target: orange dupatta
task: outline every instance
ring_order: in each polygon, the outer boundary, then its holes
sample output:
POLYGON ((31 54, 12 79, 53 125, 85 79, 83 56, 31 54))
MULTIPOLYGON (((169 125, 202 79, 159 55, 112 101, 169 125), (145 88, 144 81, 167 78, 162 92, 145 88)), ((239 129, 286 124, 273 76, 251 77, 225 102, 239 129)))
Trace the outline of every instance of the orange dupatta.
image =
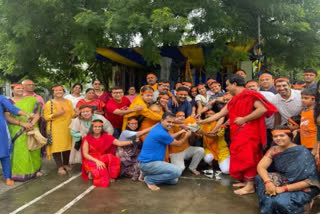
MULTIPOLYGON (((211 137, 203 136, 203 141, 205 145, 205 146, 213 155, 215 160, 218 160, 218 155, 219 151, 218 144, 218 137, 211 137)), ((215 128, 217 122, 215 121, 211 122, 213 123, 208 123, 203 125, 202 127, 202 131, 207 133, 211 131, 215 128)))

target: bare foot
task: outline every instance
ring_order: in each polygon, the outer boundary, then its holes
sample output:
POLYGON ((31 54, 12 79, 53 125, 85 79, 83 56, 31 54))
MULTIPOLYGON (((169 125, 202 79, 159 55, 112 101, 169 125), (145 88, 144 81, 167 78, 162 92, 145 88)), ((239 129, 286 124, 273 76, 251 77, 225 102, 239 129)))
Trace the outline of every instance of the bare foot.
POLYGON ((63 175, 67 174, 66 173, 66 172, 63 167, 60 167, 58 170, 58 174, 63 175))
POLYGON ((191 170, 192 173, 197 176, 200 175, 200 172, 196 170, 191 170))
POLYGON ((233 184, 233 187, 243 187, 247 184, 240 182, 238 183, 233 184))
POLYGON ((155 185, 153 185, 147 184, 148 188, 152 191, 156 191, 160 190, 160 187, 159 187, 155 185))
POLYGON ((142 174, 141 172, 138 178, 138 181, 143 182, 144 182, 144 180, 142 174))
POLYGON ((111 177, 109 181, 112 183, 116 182, 114 181, 116 180, 112 178, 111 177))
POLYGON ((88 177, 91 181, 93 179, 92 176, 92 174, 90 173, 88 173, 88 177))
POLYGON ((36 174, 36 177, 40 177, 43 176, 43 173, 40 171, 39 170, 36 174))
POLYGON ((6 178, 6 185, 11 186, 15 185, 14 184, 14 180, 12 180, 8 178, 7 180, 6 178))
POLYGON ((70 166, 66 165, 64 165, 63 168, 68 171, 71 171, 72 169, 70 166))
POLYGON ((245 183, 247 184, 242 188, 234 191, 235 194, 239 195, 243 195, 250 194, 255 192, 254 185, 254 183, 252 182, 247 182, 249 183, 245 183))

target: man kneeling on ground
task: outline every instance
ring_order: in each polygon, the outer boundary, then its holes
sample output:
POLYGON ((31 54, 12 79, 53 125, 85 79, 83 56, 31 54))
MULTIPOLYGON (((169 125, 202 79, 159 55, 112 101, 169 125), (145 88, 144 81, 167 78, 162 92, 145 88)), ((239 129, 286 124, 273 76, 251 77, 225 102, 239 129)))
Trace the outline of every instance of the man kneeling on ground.
MULTIPOLYGON (((189 166, 189 170, 194 174, 196 175, 200 175, 200 172, 196 170, 198 166, 198 165, 203 158, 204 156, 204 149, 201 147, 190 146, 189 143, 188 139, 186 139, 181 146, 177 146, 170 144, 169 149, 170 162, 175 165, 179 167, 182 171, 185 169, 185 165, 184 161, 190 159, 191 159, 191 162, 189 166)), ((184 124, 185 117, 185 113, 181 111, 176 113, 176 122, 184 124)), ((170 132, 174 134, 179 133, 182 129, 179 125, 175 125, 170 132)), ((183 139, 185 136, 185 134, 181 134, 177 139, 183 139)))
POLYGON ((177 184, 179 176, 181 175, 182 171, 179 167, 164 161, 166 150, 167 145, 173 145, 180 146, 190 137, 191 133, 190 131, 186 132, 185 130, 182 130, 178 133, 179 135, 185 133, 185 135, 181 140, 176 140, 167 132, 173 127, 175 119, 175 115, 169 112, 163 114, 161 122, 152 129, 149 133, 145 139, 138 161, 140 162, 139 167, 142 172, 142 176, 148 187, 150 189, 154 191, 161 189, 156 185, 161 184, 177 184))

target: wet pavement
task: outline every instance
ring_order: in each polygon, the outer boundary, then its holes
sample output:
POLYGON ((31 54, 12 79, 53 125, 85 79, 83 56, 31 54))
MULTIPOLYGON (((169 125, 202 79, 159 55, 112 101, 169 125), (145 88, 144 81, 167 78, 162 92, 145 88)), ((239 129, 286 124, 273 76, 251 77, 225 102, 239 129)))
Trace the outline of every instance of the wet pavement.
MULTIPOLYGON (((46 162, 44 168, 45 176, 23 183, 17 183, 14 187, 8 188, 3 184, 0 184, 0 213, 24 213, 28 214, 41 213, 52 213, 81 214, 88 213, 92 214, 109 213, 116 213, 161 214, 165 213, 172 214, 193 214, 197 213, 204 214, 218 214, 222 213, 235 214, 259 214, 259 209, 256 195, 240 196, 235 195, 231 186, 231 180, 229 176, 223 176, 222 180, 211 179, 204 176, 193 176, 187 173, 182 176, 178 184, 173 186, 164 185, 159 192, 151 192, 144 183, 131 181, 130 179, 118 179, 107 188, 102 188, 94 187, 90 181, 82 181, 80 173, 80 166, 75 166, 72 172, 64 176, 59 176, 56 172, 53 162, 46 162)), ((313 213, 320 209, 318 201, 313 213)))

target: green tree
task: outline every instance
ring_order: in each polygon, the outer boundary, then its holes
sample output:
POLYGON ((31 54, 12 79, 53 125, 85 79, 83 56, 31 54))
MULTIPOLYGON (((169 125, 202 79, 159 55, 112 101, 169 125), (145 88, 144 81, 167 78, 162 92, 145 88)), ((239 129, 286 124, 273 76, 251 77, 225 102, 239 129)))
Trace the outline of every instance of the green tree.
POLYGON ((298 72, 307 67, 319 67, 319 38, 320 2, 316 0, 255 0, 203 0, 199 1, 189 0, 78 0, 71 1, 54 0, 0 0, 0 62, 1 76, 15 82, 23 78, 47 78, 55 82, 68 83, 72 79, 86 82, 88 77, 95 76, 102 77, 102 73, 111 72, 110 65, 102 66, 95 62, 95 48, 109 46, 118 47, 132 47, 136 45, 135 40, 139 36, 142 53, 149 65, 158 64, 160 57, 159 46, 185 44, 189 41, 196 41, 214 48, 206 54, 206 70, 216 70, 220 68, 222 59, 227 57, 231 60, 235 61, 248 59, 248 53, 234 50, 228 47, 227 43, 238 45, 245 44, 249 41, 257 39, 257 16, 261 17, 262 50, 265 64, 268 68, 279 73, 290 71, 298 72), (83 64, 94 65, 91 69, 83 69, 83 64))

